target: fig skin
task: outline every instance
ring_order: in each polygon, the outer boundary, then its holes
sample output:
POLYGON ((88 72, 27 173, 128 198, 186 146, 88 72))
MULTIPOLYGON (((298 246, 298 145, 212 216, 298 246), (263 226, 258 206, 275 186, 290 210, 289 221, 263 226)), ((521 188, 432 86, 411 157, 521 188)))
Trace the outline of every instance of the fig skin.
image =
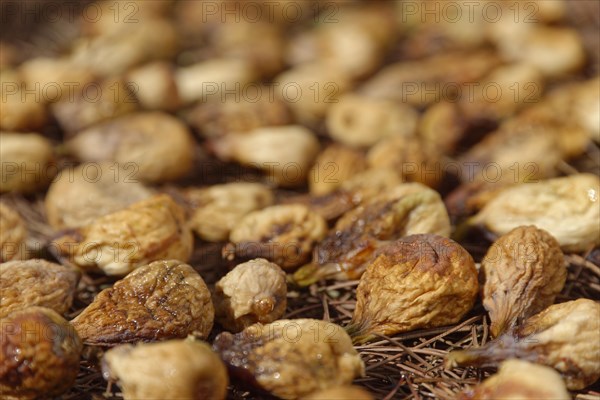
POLYGON ((26 224, 17 211, 0 201, 0 262, 3 262, 27 258, 27 246, 26 242, 28 235, 26 224))

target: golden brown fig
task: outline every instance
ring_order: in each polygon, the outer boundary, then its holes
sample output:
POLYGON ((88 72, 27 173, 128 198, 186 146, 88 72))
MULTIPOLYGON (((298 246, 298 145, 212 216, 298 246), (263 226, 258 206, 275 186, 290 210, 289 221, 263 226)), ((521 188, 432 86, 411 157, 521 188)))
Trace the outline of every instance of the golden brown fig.
POLYGON ((553 305, 528 319, 512 333, 505 334, 481 347, 450 352, 446 359, 446 367, 465 366, 495 366, 500 362, 510 358, 517 358, 552 367, 560 373, 565 380, 568 390, 579 390, 593 383, 600 378, 600 342, 597 337, 600 327, 600 304, 590 299, 579 299, 574 301, 553 305))
POLYGON ((366 161, 364 156, 361 152, 339 144, 332 144, 327 147, 320 153, 308 175, 308 181, 310 193, 316 196, 326 195, 334 191, 345 181, 349 178, 366 169, 366 161))
POLYGON ((340 190, 351 194, 355 203, 360 203, 372 197, 378 196, 403 183, 401 175, 393 169, 389 168, 370 168, 357 174, 341 183, 340 190))
POLYGON ((477 271, 472 258, 466 250, 452 240, 434 234, 419 234, 400 239, 378 250, 362 277, 357 288, 357 302, 350 329, 356 342, 361 342, 373 338, 374 334, 392 335, 408 331, 448 325, 456 323, 473 307, 478 291, 477 271))
POLYGON ((68 311, 72 304, 80 274, 77 270, 40 259, 34 259, 25 261, 13 261, 0 264, 0 288, 2 308, 0 310, 0 318, 4 317, 13 311, 33 306, 39 306, 51 309, 63 315, 68 311))
POLYGON ((493 375, 480 384, 459 394, 458 400, 494 400, 498 399, 531 400, 545 399, 570 400, 570 395, 561 376, 552 368, 516 359, 510 359, 501 363, 497 374, 493 375))
POLYGON ((183 209, 167 195, 161 194, 133 204, 125 209, 100 217, 88 225, 69 231, 51 243, 51 249, 60 258, 85 270, 99 270, 108 275, 124 275, 143 265, 156 260, 172 258, 187 261, 191 255, 193 248, 193 235, 186 223, 183 209))
POLYGON ((35 100, 35 96, 26 96, 19 88, 19 81, 6 82, 3 78, 2 81, 7 90, 3 94, 4 98, 2 102, 2 111, 0 114, 0 129, 8 131, 28 131, 40 129, 47 122, 47 111, 44 103, 35 100))
POLYGON ((358 386, 348 385, 346 386, 341 386, 329 389, 320 390, 302 398, 304 400, 374 400, 374 397, 367 391, 363 388, 358 386))
POLYGON ((32 400, 42 398, 58 396, 68 390, 74 383, 79 370, 80 355, 83 347, 80 339, 71 325, 53 310, 41 307, 32 307, 17 311, 0 320, 0 391, 3 399, 12 400, 32 400))
POLYGON ((312 263, 303 267, 294 274, 294 281, 303 286, 308 285, 320 279, 332 279, 343 280, 360 278, 373 254, 378 248, 400 237, 421 233, 433 233, 445 236, 450 235, 450 222, 444 205, 438 193, 417 182, 397 185, 386 193, 372 198, 342 216, 337 222, 335 226, 315 248, 312 263))
POLYGON ((74 228, 90 224, 97 218, 120 210, 151 196, 152 191, 140 183, 136 176, 137 166, 132 163, 122 165, 115 163, 85 163, 73 168, 63 169, 50 186, 46 195, 45 202, 46 216, 49 222, 55 229, 74 228))
POLYGON ((294 399, 311 393, 317 390, 350 384, 353 379, 364 374, 364 365, 354 347, 348 334, 339 325, 319 320, 307 319, 279 320, 267 325, 256 324, 235 335, 227 332, 221 333, 215 340, 213 346, 221 355, 233 374, 283 399, 294 399))
POLYGON ((549 233, 534 226, 517 227, 499 238, 490 248, 481 263, 482 270, 485 277, 482 296, 484 306, 490 315, 492 335, 496 337, 515 326, 523 320, 553 304, 556 296, 561 292, 566 280, 567 272, 562 252, 558 243, 549 233))
POLYGON ((189 333, 201 338, 206 338, 212 328, 214 316, 214 310, 209 291, 201 276, 190 266, 175 260, 155 262, 137 269, 115 284, 99 293, 92 303, 79 314, 72 322, 84 342, 91 345, 113 346, 118 344, 161 340, 175 338, 185 338, 189 333))
POLYGON ((270 323, 280 318, 285 313, 287 302, 287 291, 286 276, 284 272, 278 265, 259 258, 238 265, 231 271, 216 283, 213 299, 217 321, 226 329, 233 332, 238 332, 255 323, 270 323))
POLYGON ((106 380, 116 380, 123 391, 124 400, 151 399, 178 400, 221 400, 226 398, 228 380, 227 371, 225 366, 217 354, 205 342, 187 339, 185 340, 171 340, 159 343, 131 345, 122 345, 109 350, 105 353, 102 363, 103 374, 106 380))
POLYGON ((122 165, 133 164, 137 166, 136 178, 145 182, 162 182, 180 178, 191 170, 193 161, 195 148, 193 138, 188 128, 180 121, 174 117, 160 112, 140 112, 120 117, 114 120, 93 126, 79 133, 72 139, 66 142, 67 149, 80 160, 93 162, 112 161, 122 165))
POLYGON ((230 234, 230 243, 223 248, 223 256, 229 259, 239 258, 246 259, 260 257, 273 261, 284 269, 291 269, 305 263, 309 259, 314 245, 326 235, 327 227, 325 220, 306 206, 299 204, 274 205, 246 215, 232 230, 230 234))
POLYGON ((184 194, 193 211, 190 223, 191 228, 203 239, 211 242, 226 241, 229 237, 230 232, 241 219, 250 212, 269 206, 275 201, 271 190, 268 186, 258 183, 235 182, 202 188, 188 188, 184 194))
POLYGON ((0 202, 0 262, 23 259, 27 258, 27 250, 26 241, 28 234, 25 223, 19 214, 14 210, 4 203, 0 202))
POLYGON ((29 193, 44 188, 54 176, 57 170, 54 164, 53 150, 50 142, 41 135, 34 133, 24 133, 0 132, 0 154, 1 170, 0 193, 13 192, 20 192, 29 193))
POLYGON ((526 183, 504 190, 493 199, 474 217, 473 222, 481 225, 495 235, 504 235, 516 227, 524 225, 534 225, 549 232, 559 243, 562 249, 569 252, 585 251, 600 243, 600 178, 596 175, 580 173, 560 178, 550 179, 536 183, 526 183))

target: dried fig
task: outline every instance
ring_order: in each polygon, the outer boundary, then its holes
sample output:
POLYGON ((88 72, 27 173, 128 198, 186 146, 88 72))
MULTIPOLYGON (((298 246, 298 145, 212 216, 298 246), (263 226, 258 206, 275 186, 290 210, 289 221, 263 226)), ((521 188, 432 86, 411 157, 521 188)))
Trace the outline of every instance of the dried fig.
POLYGON ((500 193, 486 205, 473 219, 473 223, 481 225, 496 236, 505 234, 516 227, 524 225, 534 225, 549 232, 559 243, 563 251, 571 252, 584 251, 600 243, 600 178, 594 175, 581 173, 560 178, 550 179, 536 183, 527 183, 508 188, 500 193))
POLYGON ((528 319, 513 332, 507 333, 481 347, 450 352, 446 359, 446 366, 450 367, 471 365, 476 366, 493 366, 509 358, 517 358, 552 367, 560 373, 565 380, 568 390, 580 390, 600 379, 600 342, 597 335, 600 330, 600 304, 590 299, 579 299, 574 301, 553 305, 528 319))
POLYGON ((2 309, 0 311, 0 319, 14 311, 32 306, 39 306, 49 308, 60 314, 64 314, 68 311, 72 304, 80 274, 77 270, 40 259, 33 259, 25 261, 13 261, 0 264, 0 289, 2 309))
POLYGON ((190 266, 175 260, 157 261, 137 269, 111 287, 100 292, 91 304, 80 313, 72 322, 85 344, 108 346, 113 346, 118 344, 179 338, 184 338, 191 333, 203 339, 207 337, 213 325, 214 310, 208 289, 200 275, 190 266))
POLYGON ((534 226, 517 227, 499 238, 490 248, 481 263, 482 270, 485 276, 485 283, 483 287, 483 304, 490 315, 492 335, 497 337, 523 320, 541 311, 554 303, 556 295, 560 293, 566 281, 567 272, 562 252, 558 243, 549 233, 534 226))
POLYGON ((314 245, 326 235, 327 227, 325 220, 307 207, 299 204, 288 204, 268 207, 248 214, 233 228, 230 234, 230 243, 223 250, 223 256, 229 259, 240 258, 251 258, 262 257, 274 262, 284 269, 290 269, 303 264, 308 260, 314 245))
POLYGON ((338 325, 320 320, 308 319, 279 320, 267 325, 256 324, 235 335, 227 332, 218 335, 213 345, 230 369, 231 373, 283 399, 294 399, 322 389, 350 384, 354 378, 364 374, 364 365, 346 332, 338 325))
POLYGON ((72 139, 65 143, 67 148, 78 160, 95 162, 106 161, 113 161, 123 165, 130 163, 137 167, 136 177, 145 182, 162 182, 177 179, 189 172, 192 167, 194 155, 194 140, 188 128, 179 120, 167 114, 159 112, 141 112, 123 116, 114 120, 93 126, 79 133, 72 139))
POLYGON ((146 399, 177 400, 221 400, 226 398, 228 380, 227 371, 225 366, 217 354, 204 342, 188 339, 186 340, 171 340, 159 343, 131 345, 123 345, 110 349, 105 353, 102 363, 103 376, 108 380, 116 380, 123 391, 124 400, 146 399))
POLYGON ((311 131, 301 126, 262 127, 246 133, 232 133, 216 139, 213 143, 214 149, 218 157, 224 160, 234 160, 246 166, 257 168, 268 173, 271 181, 280 186, 291 187, 300 185, 306 182, 306 176, 319 150, 319 142, 311 131))
POLYGON ((358 173, 341 183, 340 190, 351 194, 355 203, 360 203, 368 199, 379 195, 403 183, 402 178, 398 172, 391 168, 370 168, 365 171, 358 173))
POLYGON ((509 399, 532 400, 544 399, 571 400, 570 395, 561 376, 552 368, 516 359, 510 359, 501 363, 497 374, 493 375, 480 384, 471 389, 471 388, 458 395, 457 400, 484 400, 509 399))
POLYGON ((342 216, 337 222, 335 226, 315 248, 312 263, 300 268, 294 275, 295 282, 303 286, 308 285, 320 279, 334 279, 343 280, 360 278, 375 250, 391 241, 404 236, 421 233, 432 233, 449 236, 450 232, 450 222, 444 205, 438 193, 418 183, 400 184, 388 192, 372 198, 342 216))
POLYGON ((228 240, 230 232, 241 219, 250 212, 269 206, 274 202, 274 197, 270 188, 258 183, 235 182, 226 184, 212 186, 204 188, 188 188, 184 194, 193 211, 190 223, 191 227, 202 239, 213 242, 228 240))
POLYGON ((27 255, 27 251, 26 240, 28 235, 27 228, 24 221, 18 213, 7 205, 0 201, 0 262, 15 260, 25 259, 27 255))
POLYGON ((279 266, 264 259, 256 259, 238 265, 231 271, 216 283, 213 299, 215 307, 215 315, 218 322, 226 329, 233 332, 238 332, 255 323, 270 323, 280 318, 285 313, 287 302, 287 289, 285 272, 279 266))
POLYGON ((357 301, 350 329, 356 342, 370 340, 376 334, 392 335, 417 329, 437 327, 456 323, 473 307, 478 291, 477 271, 472 258, 466 250, 452 240, 434 234, 419 234, 400 239, 378 250, 360 280, 356 293, 357 301))
POLYGON ((139 267, 155 260, 174 258, 187 261, 191 255, 193 248, 193 235, 186 223, 183 209, 179 206, 167 195, 161 194, 133 204, 125 209, 100 217, 91 224, 69 231, 51 243, 51 249, 60 258, 71 263, 84 270, 100 270, 108 275, 124 275, 139 267))
POLYGON ((74 383, 79 370, 80 355, 83 347, 80 339, 71 325, 53 310, 41 307, 32 307, 16 311, 4 318, 0 319, 0 391, 3 399, 12 400, 30 400, 58 396, 68 390, 74 383))
POLYGON ((0 193, 13 192, 18 192, 29 193, 44 188, 50 181, 57 171, 54 162, 53 150, 50 142, 42 136, 35 133, 24 133, 0 132, 0 149, 1 171, 0 193))
POLYGON ((366 161, 364 155, 360 152, 345 146, 337 144, 332 144, 325 148, 318 156, 308 176, 309 189, 311 194, 318 196, 329 194, 337 189, 345 180, 366 169, 366 161))
POLYGON ((74 228, 90 224, 97 218, 120 210, 136 202, 146 199, 152 195, 152 191, 139 182, 135 176, 136 166, 133 164, 121 165, 114 163, 85 163, 74 168, 63 169, 50 186, 46 195, 45 202, 46 215, 49 222, 55 229, 74 228))

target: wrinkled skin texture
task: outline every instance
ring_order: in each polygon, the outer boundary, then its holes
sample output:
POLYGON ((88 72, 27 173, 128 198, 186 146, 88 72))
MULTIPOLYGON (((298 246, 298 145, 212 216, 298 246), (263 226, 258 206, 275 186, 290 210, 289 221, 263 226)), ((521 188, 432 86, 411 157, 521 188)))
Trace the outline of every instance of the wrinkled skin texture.
POLYGON ((260 257, 268 259, 285 269, 291 269, 303 264, 309 259, 313 246, 326 235, 327 229, 325 219, 305 206, 298 204, 289 204, 267 207, 262 210, 253 212, 245 216, 233 229, 230 234, 230 244, 224 247, 223 254, 227 259, 240 258, 253 258, 260 257))
POLYGON ((56 170, 54 166, 54 157, 51 143, 44 137, 35 133, 24 133, 0 132, 0 158, 2 165, 2 171, 0 183, 0 193, 13 192, 26 193, 30 193, 43 188, 48 184, 53 177, 56 170))
POLYGON ((450 352, 446 359, 446 367, 465 366, 493 366, 509 358, 517 358, 552 367, 562 375, 569 390, 582 389, 600 379, 600 342, 597 335, 600 330, 600 304, 590 299, 579 299, 564 303, 553 305, 526 320, 514 333, 505 334, 481 347, 450 352))
POLYGON ((523 184, 504 190, 494 199, 488 202, 482 210, 474 217, 474 222, 481 225, 495 235, 504 235, 516 227, 524 225, 534 225, 549 232, 559 243, 563 251, 570 252, 585 251, 600 243, 600 178, 594 175, 581 173, 561 178, 551 179, 535 183, 523 184))
POLYGON ((136 175, 141 181, 155 183, 177 179, 189 172, 192 167, 194 152, 194 143, 192 135, 184 124, 170 115, 159 112, 143 112, 126 115, 117 119, 93 126, 79 133, 72 139, 66 143, 68 150, 81 161, 99 162, 104 161, 112 161, 122 164, 133 163, 139 168, 136 175))
POLYGON ((46 215, 49 222, 55 229, 74 228, 90 224, 97 218, 125 208, 136 202, 146 199, 152 195, 152 191, 140 183, 136 175, 137 167, 133 164, 121 165, 114 163, 96 163, 92 164, 83 164, 72 169, 62 170, 59 177, 50 185, 45 200, 46 215))
POLYGON ((141 266, 156 260, 172 258, 187 261, 193 251, 193 235, 186 222, 183 209, 167 195, 159 195, 136 203, 124 209, 99 218, 89 225, 69 231, 51 244, 61 258, 84 270, 100 270, 108 275, 123 276, 141 266))
POLYGON ((189 265, 173 260, 157 261, 137 269, 111 287, 100 292, 91 304, 78 315, 72 322, 85 344, 109 346, 125 343, 146 342, 185 337, 189 334, 193 334, 200 338, 206 338, 212 328, 214 316, 214 309, 208 288, 198 273, 189 265))
POLYGON ((229 237, 230 232, 243 217, 251 212, 271 205, 274 201, 273 193, 267 186, 257 183, 236 182, 218 185, 214 185, 206 188, 191 188, 185 191, 185 196, 193 211, 190 226, 202 239, 213 242, 226 241, 229 237))
POLYGON ((452 240, 432 234, 421 234, 406 237, 389 244, 378 251, 363 275, 357 288, 357 302, 352 321, 351 331, 357 343, 373 338, 373 334, 393 335, 398 333, 453 324, 457 323, 473 306, 478 292, 477 272, 472 258, 466 250, 452 240))
POLYGON ((516 324, 553 304, 556 296, 563 289, 567 276, 567 272, 562 252, 558 243, 549 233, 533 226, 516 228, 498 239, 489 249, 481 264, 485 280, 483 288, 483 304, 490 315, 492 335, 496 337, 508 330, 512 329, 516 324))
POLYGON ((308 181, 310 193, 315 196, 326 195, 333 192, 345 181, 349 178, 366 169, 366 161, 362 153, 349 147, 338 144, 331 144, 322 151, 317 158, 308 176, 308 181))
POLYGON ((498 399, 515 400, 534 400, 543 399, 570 400, 571 397, 560 375, 554 370, 548 367, 516 359, 512 359, 503 362, 500 366, 498 372, 490 377, 480 384, 459 394, 457 398, 461 400, 494 400, 498 399))
POLYGON ((270 323, 284 315, 287 303, 287 286, 285 273, 278 265, 271 263, 264 259, 255 259, 239 265, 216 283, 214 297, 215 313, 217 321, 228 331, 238 332, 257 322, 264 323, 270 323))
POLYGON ((18 260, 26 258, 26 240, 28 235, 25 223, 19 214, 14 210, 0 201, 0 262, 3 262, 13 260, 18 260))
POLYGON ((68 311, 73 301, 80 275, 79 271, 72 268, 38 259, 23 261, 13 261, 0 264, 0 319, 14 311, 32 306, 39 306, 49 308, 62 315, 68 311))
POLYGON ((11 400, 15 399, 24 400, 58 396, 68 390, 74 383, 79 370, 79 364, 82 347, 82 342, 71 325, 54 311, 41 307, 32 307, 11 313, 8 317, 0 319, 0 391, 3 399, 11 400))
POLYGON ((278 397, 285 399, 295 399, 321 389, 350 384, 353 379, 364 374, 364 365, 355 349, 348 334, 339 326, 325 321, 309 319, 281 320, 266 325, 256 324, 235 335, 225 332, 216 337, 213 346, 230 368, 231 372, 278 397))
POLYGON ((372 198, 342 216, 324 239, 316 246, 312 262, 295 273, 294 280, 303 286, 324 278, 343 280, 360 278, 373 254, 377 249, 391 241, 404 236, 421 233, 433 233, 445 236, 450 235, 450 223, 444 204, 436 192, 418 183, 400 184, 384 194, 372 198))
POLYGON ((136 400, 141 399, 152 400, 220 400, 226 397, 228 380, 227 371, 225 366, 217 354, 213 352, 209 345, 203 342, 188 339, 186 340, 172 340, 159 343, 118 346, 106 352, 102 362, 103 376, 108 380, 116 380, 123 391, 124 400, 136 400))

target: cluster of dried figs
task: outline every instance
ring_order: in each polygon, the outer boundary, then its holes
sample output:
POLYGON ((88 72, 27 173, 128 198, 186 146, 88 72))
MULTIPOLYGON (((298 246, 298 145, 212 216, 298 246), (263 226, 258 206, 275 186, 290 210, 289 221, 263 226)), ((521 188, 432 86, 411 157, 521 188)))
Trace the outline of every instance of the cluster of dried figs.
MULTIPOLYGON (((340 1, 98 1, 76 5, 75 19, 58 18, 47 25, 61 37, 55 49, 23 49, 0 38, 0 104, 0 398, 31 399, 62 396, 75 386, 81 362, 117 387, 124 399, 226 399, 247 390, 259 399, 267 395, 285 399, 374 399, 375 395, 359 385, 372 368, 360 354, 366 343, 408 332, 451 327, 477 314, 484 322, 472 334, 493 339, 479 346, 451 350, 444 359, 436 349, 436 370, 468 367, 499 369, 476 387, 457 382, 454 395, 461 399, 565 399, 600 380, 600 303, 595 299, 564 294, 570 272, 566 255, 579 258, 597 275, 600 240, 600 163, 593 160, 600 142, 600 77, 584 38, 568 24, 567 0, 483 1, 499 13, 494 21, 466 0, 432 10, 429 2, 340 1), (349 310, 332 318, 324 297, 324 318, 307 317, 297 298, 319 297, 329 284, 348 291, 349 310)), ((597 282, 585 295, 599 293, 597 282)))

